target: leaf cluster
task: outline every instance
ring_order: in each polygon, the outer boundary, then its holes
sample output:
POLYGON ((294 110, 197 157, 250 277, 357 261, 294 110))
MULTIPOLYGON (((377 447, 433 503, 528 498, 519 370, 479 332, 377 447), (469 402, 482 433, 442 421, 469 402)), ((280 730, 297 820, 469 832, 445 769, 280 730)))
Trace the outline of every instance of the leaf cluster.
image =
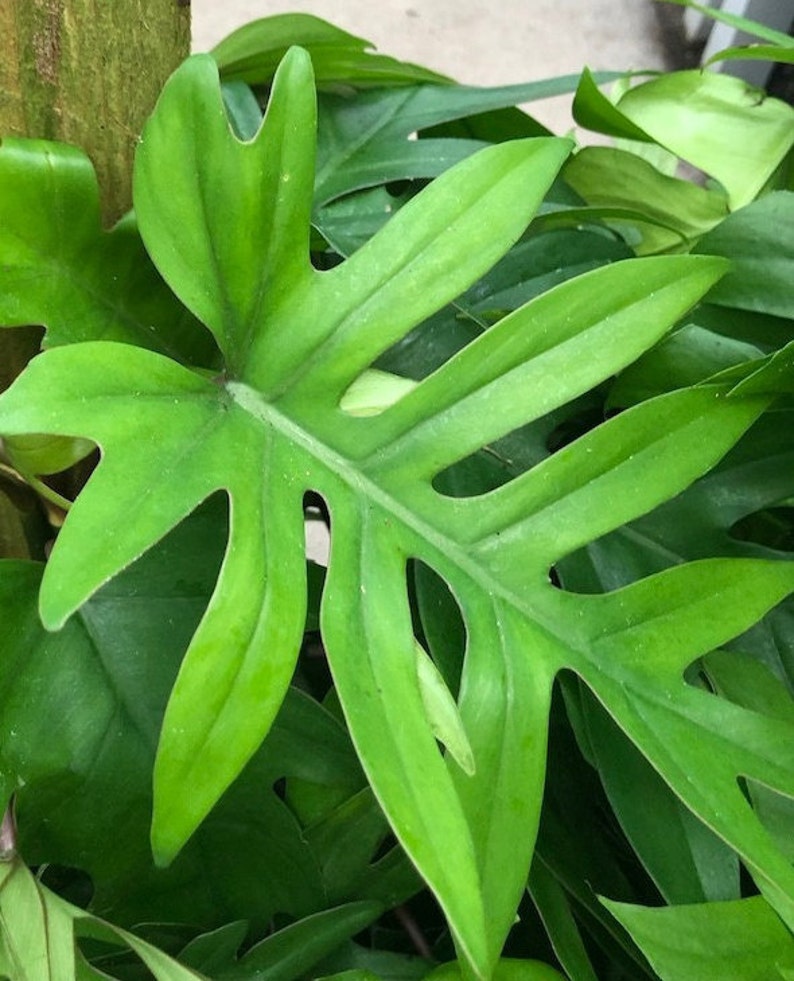
POLYGON ((133 212, 108 232, 100 229, 96 178, 78 148, 16 139, 0 144, 0 318, 6 339, 44 327, 43 350, 0 397, 0 617, 0 783, 9 807, 0 841, 0 977, 45 978, 182 978, 494 979, 500 981, 794 977, 794 779, 793 348, 794 109, 727 76, 693 71, 619 80, 608 95, 594 74, 496 89, 470 89, 368 51, 366 43, 314 18, 296 15, 260 20, 183 64, 166 85, 137 148, 133 212), (517 104, 573 89, 577 123, 614 139, 612 146, 581 147, 550 134, 517 104), (307 529, 319 528, 331 551, 306 550, 307 529), (684 180, 682 161, 704 177, 684 180))

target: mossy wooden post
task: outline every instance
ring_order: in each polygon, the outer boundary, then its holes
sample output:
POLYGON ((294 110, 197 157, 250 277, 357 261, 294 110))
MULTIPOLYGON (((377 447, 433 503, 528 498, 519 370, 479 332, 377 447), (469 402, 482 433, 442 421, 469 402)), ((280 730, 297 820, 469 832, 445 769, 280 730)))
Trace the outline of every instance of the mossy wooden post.
POLYGON ((1 0, 0 5, 0 136, 17 135, 64 141, 81 146, 90 155, 98 175, 102 195, 104 223, 109 226, 131 206, 131 172, 134 147, 144 121, 152 109, 165 80, 190 51, 190 7, 184 0, 1 0))
MULTIPOLYGON (((131 207, 132 162, 137 138, 166 78, 190 52, 190 0, 0 0, 0 137, 19 136, 75 143, 88 153, 99 177, 103 223, 108 228, 131 207)), ((0 389, 6 387, 38 349, 41 331, 38 327, 0 330, 0 389)), ((25 554, 24 540, 19 530, 20 516, 0 490, 0 555, 25 554)))

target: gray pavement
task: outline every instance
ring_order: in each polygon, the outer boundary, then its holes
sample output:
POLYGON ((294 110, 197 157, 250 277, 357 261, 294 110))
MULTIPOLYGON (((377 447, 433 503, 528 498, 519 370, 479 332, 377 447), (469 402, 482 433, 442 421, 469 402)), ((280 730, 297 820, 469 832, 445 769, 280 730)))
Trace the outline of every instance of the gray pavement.
MULTIPOLYGON (((285 12, 310 12, 374 43, 380 52, 428 66, 469 85, 498 85, 522 82, 579 71, 585 64, 596 70, 653 69, 665 66, 666 58, 662 35, 653 0, 490 0, 378 0, 227 0, 222 5, 215 0, 192 0, 194 50, 207 50, 231 30, 252 19, 285 12)), ((534 104, 532 112, 555 132, 563 133, 571 127, 568 96, 534 104)))

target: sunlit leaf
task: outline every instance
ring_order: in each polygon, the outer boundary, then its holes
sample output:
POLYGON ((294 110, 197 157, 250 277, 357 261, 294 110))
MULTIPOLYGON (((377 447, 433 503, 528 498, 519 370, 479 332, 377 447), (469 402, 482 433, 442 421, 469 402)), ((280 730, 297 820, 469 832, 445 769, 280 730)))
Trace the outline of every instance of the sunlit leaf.
POLYGON ((630 139, 653 140, 717 180, 727 193, 731 209, 742 207, 754 199, 773 175, 794 143, 794 109, 778 99, 772 98, 737 78, 722 74, 692 70, 665 74, 628 89, 614 104, 601 94, 587 74, 583 75, 574 105, 574 116, 580 124, 602 132, 630 139))
POLYGON ((639 255, 667 250, 681 251, 685 243, 695 241, 725 218, 728 212, 726 198, 720 193, 661 173, 649 163, 633 153, 606 147, 590 147, 581 151, 565 166, 565 179, 588 204, 600 207, 624 207, 646 217, 646 224, 641 227, 643 239, 639 255))
MULTIPOLYGON (((493 975, 494 981, 564 981, 563 976, 547 965, 533 960, 504 959, 496 965, 493 975)), ((447 964, 437 968, 427 976, 427 981, 464 981, 465 975, 458 964, 447 964)))
POLYGON ((605 901, 605 905, 628 929, 664 981, 688 981, 695 976, 701 981, 770 981, 787 978, 794 969, 794 940, 767 903, 760 897, 729 902, 652 909, 605 901))

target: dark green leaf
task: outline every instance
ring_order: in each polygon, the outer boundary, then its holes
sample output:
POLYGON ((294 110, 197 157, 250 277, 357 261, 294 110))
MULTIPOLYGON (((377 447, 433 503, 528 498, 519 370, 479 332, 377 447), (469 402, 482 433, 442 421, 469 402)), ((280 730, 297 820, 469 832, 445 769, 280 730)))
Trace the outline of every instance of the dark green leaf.
POLYGON ((358 895, 360 885, 370 870, 370 860, 388 831, 386 818, 370 790, 366 788, 346 799, 321 820, 306 829, 306 837, 322 869, 328 898, 332 902, 339 902, 358 895))
POLYGON ((609 394, 609 406, 627 406, 677 388, 696 384, 725 369, 735 365, 748 365, 756 359, 760 367, 762 352, 755 346, 706 330, 695 325, 686 325, 639 359, 621 374, 609 394))
POLYGON ((315 204, 316 208, 353 191, 404 179, 435 177, 485 145, 482 139, 444 136, 426 136, 416 140, 413 135, 445 123, 483 112, 568 92, 576 86, 576 75, 557 79, 495 88, 476 88, 461 86, 417 86, 395 90, 375 91, 356 96, 325 95, 320 98, 315 204))
POLYGON ((235 921, 208 933, 202 934, 189 943, 179 954, 180 962, 213 977, 222 969, 237 962, 236 955, 248 932, 248 923, 244 921, 235 921))
POLYGON ((662 2, 674 3, 680 6, 690 7, 704 16, 728 25, 738 30, 780 46, 790 48, 794 47, 794 40, 783 32, 775 30, 756 20, 740 16, 730 10, 725 10, 689 0, 662 0, 662 2))
POLYGON ((730 47, 719 51, 705 62, 704 67, 721 62, 737 60, 756 60, 774 62, 785 64, 794 64, 794 48, 791 44, 783 45, 752 44, 746 46, 730 47))
POLYGON ((317 83, 322 86, 354 85, 359 86, 390 86, 420 82, 447 83, 448 79, 428 69, 370 52, 371 43, 348 33, 317 17, 303 13, 277 15, 250 22, 223 39, 212 51, 225 80, 242 80, 254 85, 266 85, 272 81, 279 63, 291 46, 300 45, 310 53, 317 83))
POLYGON ((92 936, 132 950, 149 969, 155 981, 201 981, 200 976, 134 935, 93 917, 63 900, 41 885, 19 859, 0 864, 0 970, 13 981, 67 981, 71 979, 100 978, 107 976, 90 970, 78 956, 75 937, 92 936))
POLYGON ((615 813, 629 841, 666 901, 671 905, 739 898, 739 864, 736 855, 706 827, 690 814, 599 705, 591 698, 584 700, 590 740, 595 752, 595 763, 615 813))
POLYGON ((304 694, 291 693, 271 733, 271 741, 213 815, 197 840, 167 873, 153 869, 149 850, 150 772, 164 705, 183 651, 209 597, 225 526, 221 508, 205 508, 85 606, 78 620, 54 637, 43 632, 34 612, 40 569, 32 564, 7 563, 3 568, 1 609, 5 633, 1 688, 2 770, 13 790, 18 779, 26 783, 18 795, 25 852, 32 860, 81 867, 91 874, 96 888, 95 903, 123 923, 166 917, 213 927, 223 915, 252 917, 262 925, 274 911, 311 912, 323 889, 319 868, 295 821, 270 789, 275 779, 286 774, 324 780, 346 780, 360 771, 342 727, 304 694), (50 818, 55 811, 63 815, 56 824, 50 818))
POLYGON ((612 236, 596 230, 567 230, 553 229, 537 234, 530 233, 473 286, 451 304, 410 333, 378 360, 379 366, 418 379, 429 374, 479 335, 496 320, 547 290, 580 274, 630 256, 631 252, 623 243, 612 236))
POLYGON ((250 87, 246 83, 239 81, 232 81, 222 84, 222 94, 224 106, 235 135, 242 140, 248 140, 253 138, 261 125, 263 114, 255 95, 250 87))
POLYGON ((148 260, 132 215, 125 218, 108 233, 100 228, 99 193, 92 165, 84 153, 67 145, 7 138, 0 147, 0 265, 3 271, 3 288, 0 297, 0 325, 42 324, 47 327, 46 346, 104 339, 139 345, 207 368, 214 363, 212 339, 176 299, 148 260))
POLYGON ((574 981, 598 981, 588 956, 565 893, 555 878, 541 862, 536 861, 533 866, 529 882, 529 891, 547 930, 555 953, 562 967, 574 981))
POLYGON ((346 940, 369 925, 383 911, 379 904, 371 903, 354 903, 317 913, 279 931, 249 950, 234 968, 222 971, 219 975, 219 981, 288 981, 305 976, 316 964, 346 940))
POLYGON ((733 214, 704 237, 696 247, 699 253, 723 256, 731 260, 731 267, 724 279, 713 287, 708 296, 709 303, 794 319, 794 301, 791 284, 794 279, 794 193, 781 191, 766 196, 733 214))
POLYGON ((575 121, 584 128, 615 137, 643 142, 653 142, 652 138, 629 118, 618 110, 613 102, 601 92, 593 73, 586 67, 582 73, 576 92, 572 108, 575 121))

